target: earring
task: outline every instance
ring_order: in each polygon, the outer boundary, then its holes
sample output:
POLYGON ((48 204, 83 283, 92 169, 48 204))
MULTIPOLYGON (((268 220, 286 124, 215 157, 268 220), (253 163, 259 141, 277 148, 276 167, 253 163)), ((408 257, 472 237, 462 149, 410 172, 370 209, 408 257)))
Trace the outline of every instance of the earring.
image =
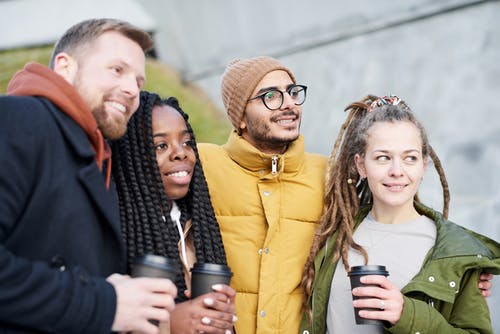
POLYGON ((348 178, 347 181, 348 184, 352 184, 353 182, 354 181, 350 178, 348 178))

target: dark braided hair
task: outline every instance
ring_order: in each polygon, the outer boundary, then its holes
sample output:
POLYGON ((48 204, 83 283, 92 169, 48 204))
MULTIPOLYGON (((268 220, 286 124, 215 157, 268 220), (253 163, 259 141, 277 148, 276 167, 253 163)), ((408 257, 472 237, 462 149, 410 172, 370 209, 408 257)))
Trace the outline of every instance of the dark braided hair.
POLYGON ((128 269, 130 271, 134 257, 150 253, 164 256, 175 260, 179 269, 175 282, 179 292, 176 302, 185 300, 183 292, 186 287, 178 246, 180 238, 177 228, 170 218, 171 203, 166 195, 157 162, 152 133, 152 111, 154 106, 167 105, 178 111, 184 119, 191 138, 196 161, 188 193, 185 197, 176 201, 181 212, 181 224, 185 226, 186 221, 191 219, 194 244, 197 262, 226 264, 226 257, 219 228, 210 199, 206 181, 200 161, 193 131, 188 121, 188 115, 182 111, 176 98, 171 97, 163 101, 157 94, 141 91, 140 106, 129 122, 126 134, 120 139, 111 143, 113 155, 112 174, 117 187, 123 236, 126 244, 128 269))
MULTIPOLYGON (((349 270, 348 251, 350 247, 360 252, 368 263, 368 253, 353 240, 355 218, 361 207, 372 203, 373 198, 366 179, 362 179, 357 170, 354 158, 356 154, 363 156, 366 149, 368 137, 368 130, 377 122, 389 122, 406 121, 412 123, 418 128, 422 142, 422 154, 424 158, 430 157, 439 175, 443 191, 443 215, 447 219, 449 206, 449 190, 444 171, 439 159, 430 145, 424 128, 411 111, 407 104, 401 100, 398 104, 376 103, 383 99, 376 96, 368 95, 360 101, 352 103, 344 110, 350 112, 341 128, 328 162, 325 183, 324 206, 322 215, 312 243, 311 250, 305 266, 301 284, 304 292, 304 309, 311 320, 312 313, 307 303, 312 293, 312 283, 314 279, 314 259, 326 242, 334 233, 338 233, 334 246, 332 261, 334 264, 341 256, 347 272, 349 270)), ((420 202, 417 193, 414 199, 420 202)))

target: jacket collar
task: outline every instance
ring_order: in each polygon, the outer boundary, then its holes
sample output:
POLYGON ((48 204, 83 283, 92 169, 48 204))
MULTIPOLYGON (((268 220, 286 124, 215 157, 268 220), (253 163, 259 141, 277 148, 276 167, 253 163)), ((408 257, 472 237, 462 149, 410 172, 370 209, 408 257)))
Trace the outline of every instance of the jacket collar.
POLYGON ((224 147, 231 159, 243 168, 252 172, 261 173, 261 176, 269 176, 272 172, 272 161, 273 157, 277 157, 277 170, 278 174, 285 173, 295 173, 299 171, 304 162, 304 140, 302 134, 294 141, 290 143, 284 154, 268 154, 260 151, 236 133, 234 130, 230 135, 228 140, 224 147))
POLYGON ((445 219, 442 214, 420 203, 416 202, 413 204, 419 213, 426 216, 435 222, 437 230, 436 241, 436 245, 430 258, 435 259, 450 257, 465 256, 485 256, 489 258, 498 257, 500 254, 500 245, 496 242, 492 240, 451 222, 445 219))
MULTIPOLYGON (((88 142, 88 138, 84 130, 67 115, 61 112, 47 98, 40 98, 41 103, 43 103, 58 125, 65 139, 67 144, 71 146, 71 150, 80 161, 88 161, 88 163, 77 171, 77 176, 83 186, 89 194, 89 198, 94 202, 95 206, 103 215, 112 227, 118 242, 122 246, 121 235, 119 221, 120 221, 118 205, 118 200, 113 182, 110 182, 109 187, 105 184, 102 173, 93 162, 95 158, 95 154, 88 142)), ((124 248, 120 251, 124 254, 124 248)), ((112 166, 107 166, 108 170, 112 166)))
POLYGON ((84 130, 95 153, 95 161, 101 171, 105 162, 109 166, 106 177, 106 184, 109 189, 111 164, 111 152, 107 143, 97 125, 96 121, 89 108, 75 88, 62 77, 50 69, 37 63, 28 63, 24 68, 16 73, 8 84, 8 94, 20 96, 37 96, 46 98, 61 109, 60 110, 71 118, 84 130))
POLYGON ((95 159, 95 152, 88 143, 88 138, 84 130, 68 115, 64 113, 47 98, 41 97, 39 102, 43 103, 52 116, 56 121, 61 131, 70 145, 71 145, 74 152, 79 156, 86 159, 95 159))

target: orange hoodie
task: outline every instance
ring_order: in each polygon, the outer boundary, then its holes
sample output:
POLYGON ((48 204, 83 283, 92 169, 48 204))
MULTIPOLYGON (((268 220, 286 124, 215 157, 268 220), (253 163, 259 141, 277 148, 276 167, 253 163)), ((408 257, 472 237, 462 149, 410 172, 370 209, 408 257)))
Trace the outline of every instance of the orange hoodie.
POLYGON ((17 72, 8 84, 7 91, 8 95, 27 96, 38 96, 47 98, 78 124, 85 131, 95 153, 95 159, 98 166, 102 172, 103 162, 107 160, 106 185, 109 189, 111 174, 111 151, 101 132, 98 128, 96 121, 91 112, 88 106, 74 87, 62 77, 47 67, 40 64, 31 62, 25 65, 24 69, 17 72))

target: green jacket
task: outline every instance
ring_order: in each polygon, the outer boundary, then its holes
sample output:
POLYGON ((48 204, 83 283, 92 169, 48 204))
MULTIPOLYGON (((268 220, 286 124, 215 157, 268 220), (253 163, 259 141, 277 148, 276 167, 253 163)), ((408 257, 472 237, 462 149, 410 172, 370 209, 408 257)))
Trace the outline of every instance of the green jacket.
MULTIPOLYGON (((441 214, 419 203, 414 203, 417 211, 433 220, 437 228, 436 244, 429 252, 420 271, 401 291, 404 296, 403 312, 400 319, 394 326, 385 329, 385 333, 437 333, 441 334, 452 333, 493 333, 487 303, 477 287, 480 273, 484 271, 496 274, 500 274, 500 244, 486 237, 464 228, 444 219, 441 214)), ((331 283, 337 263, 331 262, 336 234, 333 234, 315 258, 315 279, 313 283, 313 293, 308 302, 313 311, 313 324, 309 322, 305 314, 303 316, 299 333, 306 334, 326 333, 326 317, 331 283)), ((363 208, 356 220, 356 228, 372 208, 363 208)))

